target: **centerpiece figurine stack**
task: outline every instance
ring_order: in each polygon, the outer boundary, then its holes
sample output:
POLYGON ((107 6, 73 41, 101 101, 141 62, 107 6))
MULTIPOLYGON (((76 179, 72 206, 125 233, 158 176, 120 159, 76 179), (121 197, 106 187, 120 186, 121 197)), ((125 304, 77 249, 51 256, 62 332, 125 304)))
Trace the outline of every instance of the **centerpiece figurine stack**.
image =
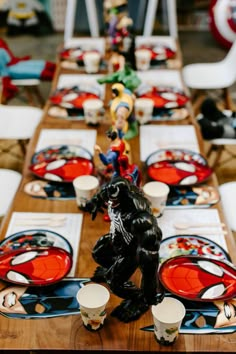
POLYGON ((110 229, 108 233, 100 237, 93 248, 92 255, 94 259, 99 265, 91 279, 92 281, 100 283, 106 283, 114 294, 124 299, 112 312, 112 316, 116 317, 123 322, 129 322, 137 319, 148 310, 150 306, 158 303, 162 301, 164 294, 164 290, 159 280, 158 274, 159 260, 159 249, 162 236, 162 232, 158 225, 157 220, 152 213, 150 203, 145 197, 141 189, 126 179, 119 176, 111 179, 108 183, 103 185, 97 194, 94 195, 87 203, 85 209, 92 214, 92 219, 96 218, 98 212, 107 209, 110 220, 110 229), (131 276, 135 273, 138 268, 141 272, 141 283, 140 287, 130 280, 131 276))

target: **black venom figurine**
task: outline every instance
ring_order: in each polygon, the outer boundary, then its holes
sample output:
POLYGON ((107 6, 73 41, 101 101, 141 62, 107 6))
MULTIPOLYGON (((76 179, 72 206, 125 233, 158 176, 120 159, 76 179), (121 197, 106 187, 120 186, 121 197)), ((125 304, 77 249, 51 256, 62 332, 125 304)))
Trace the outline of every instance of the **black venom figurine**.
POLYGON ((91 200, 87 202, 86 210, 90 212, 94 221, 97 213, 107 207, 110 220, 110 231, 98 239, 92 252, 94 260, 99 264, 92 278, 94 282, 103 282, 107 283, 114 294, 124 299, 113 311, 112 315, 124 322, 129 322, 137 319, 148 310, 150 305, 156 304, 162 300, 164 293, 158 278, 159 250, 162 234, 161 230, 158 226, 156 218, 152 214, 149 201, 144 197, 143 193, 138 187, 121 177, 114 177, 110 182, 102 186, 100 190, 91 200), (137 287, 133 282, 128 281, 138 267, 141 271, 142 277, 141 282, 141 286, 137 287))

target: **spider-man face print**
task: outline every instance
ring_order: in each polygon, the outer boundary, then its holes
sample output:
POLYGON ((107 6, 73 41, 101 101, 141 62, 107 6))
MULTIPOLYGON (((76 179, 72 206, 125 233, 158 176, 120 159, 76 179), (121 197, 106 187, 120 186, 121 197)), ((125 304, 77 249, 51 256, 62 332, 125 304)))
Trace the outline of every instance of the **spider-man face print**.
POLYGON ((160 279, 164 287, 168 289, 170 292, 187 299, 201 301, 207 301, 229 299, 236 296, 236 284, 235 279, 236 275, 236 271, 232 264, 228 262, 215 259, 209 259, 206 257, 196 256, 177 256, 179 257, 170 258, 161 265, 159 273, 160 275, 160 279))

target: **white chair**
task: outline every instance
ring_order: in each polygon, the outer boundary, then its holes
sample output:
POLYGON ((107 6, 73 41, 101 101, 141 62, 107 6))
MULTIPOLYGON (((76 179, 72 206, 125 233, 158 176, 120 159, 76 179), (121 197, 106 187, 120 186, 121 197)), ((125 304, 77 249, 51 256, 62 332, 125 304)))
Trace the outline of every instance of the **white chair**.
POLYGON ((21 181, 22 175, 18 172, 13 170, 7 169, 2 169, 1 167, 0 172, 0 217, 3 217, 7 212, 10 206, 19 187, 21 181))
POLYGON ((0 138, 1 142, 0 147, 0 154, 10 154, 14 157, 19 158, 18 154, 14 154, 13 148, 18 144, 20 147, 24 158, 26 152, 26 148, 27 144, 34 133, 37 127, 41 120, 43 114, 43 110, 37 107, 21 106, 15 106, 1 105, 0 103, 0 138), (4 140, 13 140, 12 144, 8 145, 4 144, 4 140))
MULTIPOLYGON (((174 38, 178 38, 177 21, 177 17, 176 0, 166 0, 162 2, 163 8, 164 9, 166 9, 167 13, 168 20, 168 24, 170 36, 174 38)), ((147 6, 144 24, 143 36, 151 36, 153 32, 155 21, 157 8, 158 4, 158 0, 148 0, 147 2, 147 6)))
POLYGON ((217 139, 214 139, 210 141, 210 146, 206 156, 212 168, 214 169, 228 162, 232 159, 236 158, 236 152, 234 153, 230 148, 236 147, 236 139, 230 139, 221 138, 217 139), (225 155, 224 159, 222 159, 223 152, 225 155))
MULTIPOLYGON (((66 12, 65 19, 64 38, 64 42, 66 42, 73 37, 74 28, 75 24, 75 18, 77 1, 75 0, 67 0, 66 12)), ((90 32, 92 37, 99 37, 99 26, 97 10, 96 5, 96 1, 94 0, 85 0, 85 2, 87 13, 89 25, 90 32)))
POLYGON ((40 87, 41 81, 38 79, 18 79, 16 80, 11 80, 12 84, 14 84, 19 89, 23 91, 24 91, 25 96, 24 97, 30 106, 43 107, 45 103, 45 101, 40 91, 40 87))
POLYGON ((224 183, 219 186, 219 191, 222 205, 225 217, 226 220, 229 226, 232 231, 236 231, 236 181, 231 181, 233 182, 228 182, 224 183))
POLYGON ((205 63, 200 63, 190 64, 183 67, 182 72, 184 82, 188 88, 192 89, 194 93, 193 96, 193 101, 196 100, 200 92, 208 90, 216 90, 220 89, 223 90, 223 97, 225 105, 225 108, 232 109, 231 101, 229 93, 229 87, 235 83, 236 79, 236 67, 235 63, 236 59, 236 40, 231 47, 229 51, 223 60, 217 62, 205 63))

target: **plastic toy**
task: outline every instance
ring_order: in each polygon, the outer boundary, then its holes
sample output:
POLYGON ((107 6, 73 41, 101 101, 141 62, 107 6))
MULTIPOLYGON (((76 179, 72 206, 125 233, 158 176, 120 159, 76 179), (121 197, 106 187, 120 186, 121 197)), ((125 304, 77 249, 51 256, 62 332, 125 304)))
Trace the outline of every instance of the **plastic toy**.
POLYGON ((112 85, 112 93, 114 98, 111 103, 110 110, 112 122, 113 127, 118 130, 119 137, 127 140, 135 137, 138 133, 138 125, 133 114, 134 102, 135 97, 130 90, 126 89, 124 85, 119 83, 115 83, 117 84, 112 85))
POLYGON ((111 222, 110 227, 110 231, 106 234, 99 238, 92 252, 93 258, 99 265, 91 279, 96 282, 103 282, 107 283, 114 294, 124 299, 113 311, 112 315, 124 322, 129 322, 137 319, 148 310, 150 305, 155 304, 162 300, 164 294, 158 278, 159 250, 162 234, 161 229, 158 227, 157 220, 152 214, 149 201, 144 196, 142 191, 137 187, 126 179, 119 177, 115 177, 107 184, 103 185, 101 189, 91 200, 87 202, 86 210, 92 214, 92 219, 96 218, 98 212, 108 207, 108 212, 111 222), (139 287, 129 280, 138 267, 141 271, 142 275, 141 286, 139 287))

